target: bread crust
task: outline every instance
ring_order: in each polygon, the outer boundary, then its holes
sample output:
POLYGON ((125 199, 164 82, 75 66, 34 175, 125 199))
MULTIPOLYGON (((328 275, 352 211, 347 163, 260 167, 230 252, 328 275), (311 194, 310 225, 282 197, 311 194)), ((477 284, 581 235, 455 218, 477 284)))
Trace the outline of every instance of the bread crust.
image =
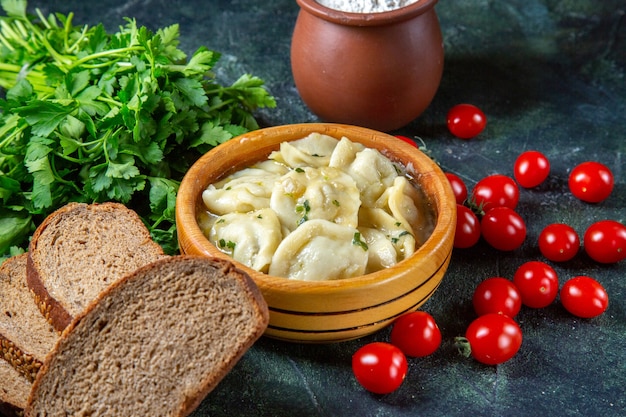
POLYGON ((216 365, 216 370, 206 373, 206 377, 191 391, 187 392, 182 400, 180 409, 170 415, 183 417, 187 416, 197 408, 208 393, 212 391, 245 353, 264 332, 269 322, 269 312, 267 304, 259 289, 250 276, 230 262, 221 259, 209 258, 192 255, 179 255, 158 260, 142 267, 128 274, 111 285, 94 300, 89 305, 83 312, 77 315, 63 331, 53 350, 46 358, 34 382, 25 410, 25 416, 37 416, 36 411, 33 410, 34 404, 38 399, 43 382, 49 372, 54 372, 54 361, 60 356, 64 356, 64 349, 71 345, 73 333, 81 323, 92 315, 97 316, 101 311, 96 310, 101 303, 108 297, 115 297, 119 292, 124 291, 124 286, 130 281, 139 279, 151 270, 160 268, 163 263, 183 262, 190 260, 199 259, 203 262, 208 261, 223 274, 242 283, 246 296, 254 310, 257 321, 253 330, 244 343, 239 346, 236 352, 232 352, 227 361, 216 365))
POLYGON ((35 265, 31 255, 31 251, 29 250, 27 261, 27 273, 26 278, 27 284, 33 294, 34 301, 44 317, 56 330, 60 332, 68 326, 72 319, 71 315, 63 308, 59 302, 50 295, 43 283, 37 267, 35 265))

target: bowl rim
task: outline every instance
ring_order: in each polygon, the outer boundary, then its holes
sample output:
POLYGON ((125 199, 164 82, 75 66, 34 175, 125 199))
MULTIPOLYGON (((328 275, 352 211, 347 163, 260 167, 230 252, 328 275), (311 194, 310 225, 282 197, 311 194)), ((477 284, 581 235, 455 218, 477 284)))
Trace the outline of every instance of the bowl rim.
MULTIPOLYGON (((180 239, 180 225, 184 224, 188 241, 206 255, 229 260, 242 270, 252 276, 260 287, 278 289, 286 293, 321 293, 339 290, 343 291, 391 281, 404 270, 407 263, 412 262, 419 264, 427 263, 429 254, 446 250, 448 245, 451 251, 456 221, 456 202, 451 188, 442 170, 436 163, 417 148, 386 133, 363 127, 336 123, 299 123, 262 128, 237 136, 205 153, 192 165, 181 181, 176 206, 176 221, 180 239), (415 172, 415 176, 426 176, 434 178, 432 185, 443 198, 436 200, 428 196, 436 215, 436 221, 432 232, 425 242, 409 257, 390 267, 364 275, 336 280, 314 281, 295 280, 270 275, 253 269, 235 260, 215 247, 205 236, 197 222, 197 210, 201 203, 201 192, 197 195, 194 205, 182 204, 180 191, 193 188, 205 189, 211 181, 199 179, 199 172, 206 163, 218 155, 233 154, 239 145, 248 141, 258 141, 267 153, 278 148, 279 141, 268 146, 262 143, 276 141, 280 138, 290 141, 296 140, 315 132, 326 134, 339 139, 344 136, 355 142, 360 142, 359 137, 365 137, 381 146, 375 148, 395 162, 401 162, 409 171, 410 165, 396 157, 394 152, 398 150, 409 155, 422 166, 428 167, 428 171, 422 170, 415 172)), ((225 171, 219 174, 216 179, 224 177, 236 170, 249 165, 259 158, 251 158, 242 163, 235 164, 225 171)))

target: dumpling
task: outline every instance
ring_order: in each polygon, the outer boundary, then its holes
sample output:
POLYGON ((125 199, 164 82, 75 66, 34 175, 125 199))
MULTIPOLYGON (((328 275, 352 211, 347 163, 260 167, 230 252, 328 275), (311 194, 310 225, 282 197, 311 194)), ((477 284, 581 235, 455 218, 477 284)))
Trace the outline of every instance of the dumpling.
POLYGON ((424 242, 432 232, 433 227, 432 223, 424 213, 427 209, 424 205, 423 199, 419 192, 410 182, 405 176, 400 176, 395 179, 392 187, 388 188, 378 200, 374 206, 384 209, 400 222, 402 223, 403 227, 412 232, 418 246, 424 243, 424 242), (418 205, 422 207, 421 212, 418 208, 418 205))
POLYGON ((209 185, 202 195, 203 201, 208 210, 214 214, 219 215, 234 212, 246 212, 269 207, 269 201, 275 181, 288 171, 288 168, 274 161, 265 161, 252 167, 241 170, 214 184, 209 185))
POLYGON ((395 248, 398 255, 398 260, 404 259, 415 253, 416 241, 410 229, 405 228, 403 224, 382 208, 377 208, 361 207, 359 214, 359 226, 362 228, 369 228, 376 229, 385 235, 395 248))
POLYGON ((361 241, 355 241, 359 236, 357 229, 336 224, 326 220, 317 219, 306 221, 282 241, 274 254, 269 270, 270 275, 309 281, 316 281, 342 279, 361 275, 365 272, 368 259, 368 251, 361 241))
POLYGON ((280 150, 271 153, 269 158, 278 162, 283 163, 292 168, 305 167, 305 166, 316 167, 328 166, 331 154, 338 143, 338 140, 330 136, 318 133, 310 133, 307 137, 289 142, 282 142, 280 145, 280 150))
POLYGON ((398 175, 395 167, 391 161, 375 149, 366 148, 356 153, 354 160, 347 166, 340 168, 354 179, 361 194, 361 199, 364 206, 372 207, 376 201, 385 190, 392 185, 394 180, 398 175))
POLYGON ((376 229, 363 227, 360 227, 359 230, 363 240, 368 247, 368 263, 366 273, 377 271, 395 265, 398 261, 398 253, 391 241, 384 233, 376 229))
POLYGON ((279 220, 271 209, 267 208, 255 211, 243 213, 231 213, 218 217, 212 225, 209 231, 209 239, 221 250, 240 262, 258 271, 267 272, 274 253, 283 237, 279 220))
POLYGON ((419 213, 416 207, 414 198, 417 198, 416 192, 412 192, 414 189, 405 177, 396 177, 392 186, 386 189, 376 202, 374 207, 383 208, 401 223, 404 228, 412 231, 412 224, 416 224, 419 219, 419 213))
POLYGON ((276 181, 270 199, 270 207, 277 215, 282 225, 291 231, 304 221, 314 219, 324 219, 338 224, 356 228, 358 224, 358 211, 361 203, 359 191, 354 180, 347 174, 337 169, 328 167, 315 168, 306 167, 293 170, 276 181))
POLYGON ((353 142, 346 138, 347 137, 342 137, 333 151, 330 158, 329 162, 329 166, 334 168, 343 169, 347 167, 355 160, 357 153, 365 149, 365 146, 357 142, 353 142))

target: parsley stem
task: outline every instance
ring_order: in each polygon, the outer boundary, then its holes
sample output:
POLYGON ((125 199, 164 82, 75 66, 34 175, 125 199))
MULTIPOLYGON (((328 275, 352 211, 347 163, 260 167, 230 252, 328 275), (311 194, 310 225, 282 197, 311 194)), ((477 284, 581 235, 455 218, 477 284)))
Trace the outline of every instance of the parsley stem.
POLYGON ((93 60, 101 58, 113 56, 118 55, 121 57, 127 56, 129 52, 138 51, 142 51, 145 49, 141 46, 137 45, 123 48, 112 49, 96 53, 91 54, 84 57, 73 62, 69 69, 77 66, 82 65, 87 62, 93 60))
POLYGON ((12 51, 16 50, 15 49, 8 41, 0 31, 0 43, 5 46, 8 50, 12 51))
POLYGON ((35 52, 27 42, 25 42, 23 38, 19 36, 11 26, 4 20, 0 20, 0 30, 7 36, 16 43, 18 43, 22 48, 26 49, 29 54, 34 54, 35 52))
POLYGON ((22 38, 28 38, 28 32, 21 21, 17 20, 14 22, 15 28, 21 34, 22 38))
POLYGON ((13 141, 17 137, 18 137, 25 127, 18 127, 18 123, 20 119, 20 115, 12 114, 5 119, 5 123, 0 128, 0 138, 3 138, 0 142, 0 150, 13 141))
MULTIPOLYGON (((36 13, 41 23, 45 28, 49 30, 53 28, 46 17, 44 16, 39 8, 36 8, 36 13)), ((50 18, 55 22, 55 27, 59 27, 56 24, 56 19, 51 14, 50 18)), ((69 12, 68 16, 73 13, 69 12)))
POLYGON ((64 65, 69 66, 73 63, 70 57, 60 54, 49 42, 47 38, 42 38, 42 42, 44 46, 52 58, 57 62, 64 65))
POLYGON ((80 46, 81 42, 82 42, 86 39, 86 35, 88 28, 88 26, 84 25, 81 33, 78 38, 71 46, 67 45, 68 38, 67 35, 67 28, 66 31, 66 38, 65 36, 66 50, 68 52, 73 53, 76 48, 80 46))
POLYGON ((8 89, 12 87, 21 77, 25 77, 37 91, 49 93, 55 90, 47 85, 45 75, 36 70, 28 70, 28 67, 23 67, 13 64, 0 63, 0 86, 8 89))
POLYGON ((123 104, 120 102, 107 95, 102 95, 97 98, 98 102, 99 101, 113 105, 117 107, 122 107, 123 104))
POLYGON ((219 102, 219 103, 213 106, 209 107, 207 111, 210 112, 217 110, 226 106, 228 106, 232 103, 237 102, 237 100, 232 98, 227 100, 219 102))

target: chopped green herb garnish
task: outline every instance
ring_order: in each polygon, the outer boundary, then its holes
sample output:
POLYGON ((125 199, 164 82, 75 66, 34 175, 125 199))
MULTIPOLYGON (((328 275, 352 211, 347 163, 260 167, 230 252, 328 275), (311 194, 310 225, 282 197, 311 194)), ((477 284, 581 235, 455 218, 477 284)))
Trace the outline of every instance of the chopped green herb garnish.
POLYGON ((352 240, 352 244, 355 245, 359 246, 365 251, 369 250, 368 249, 368 246, 366 242, 361 239, 361 233, 359 232, 355 232, 352 240))
POLYGON ((219 243, 220 248, 227 248, 233 251, 234 251, 235 247, 236 247, 236 243, 232 241, 226 241, 225 239, 221 239, 220 238, 219 243))
POLYGON ((301 218, 298 220, 297 225, 301 225, 303 223, 308 220, 308 213, 309 213, 311 209, 310 204, 308 200, 305 200, 302 205, 296 205, 295 210, 298 213, 302 214, 301 218))
POLYGON ((397 237, 391 237, 390 240, 393 244, 397 244, 399 242, 400 238, 406 235, 410 235, 410 232, 409 232, 405 230, 400 233, 399 233, 397 237))

